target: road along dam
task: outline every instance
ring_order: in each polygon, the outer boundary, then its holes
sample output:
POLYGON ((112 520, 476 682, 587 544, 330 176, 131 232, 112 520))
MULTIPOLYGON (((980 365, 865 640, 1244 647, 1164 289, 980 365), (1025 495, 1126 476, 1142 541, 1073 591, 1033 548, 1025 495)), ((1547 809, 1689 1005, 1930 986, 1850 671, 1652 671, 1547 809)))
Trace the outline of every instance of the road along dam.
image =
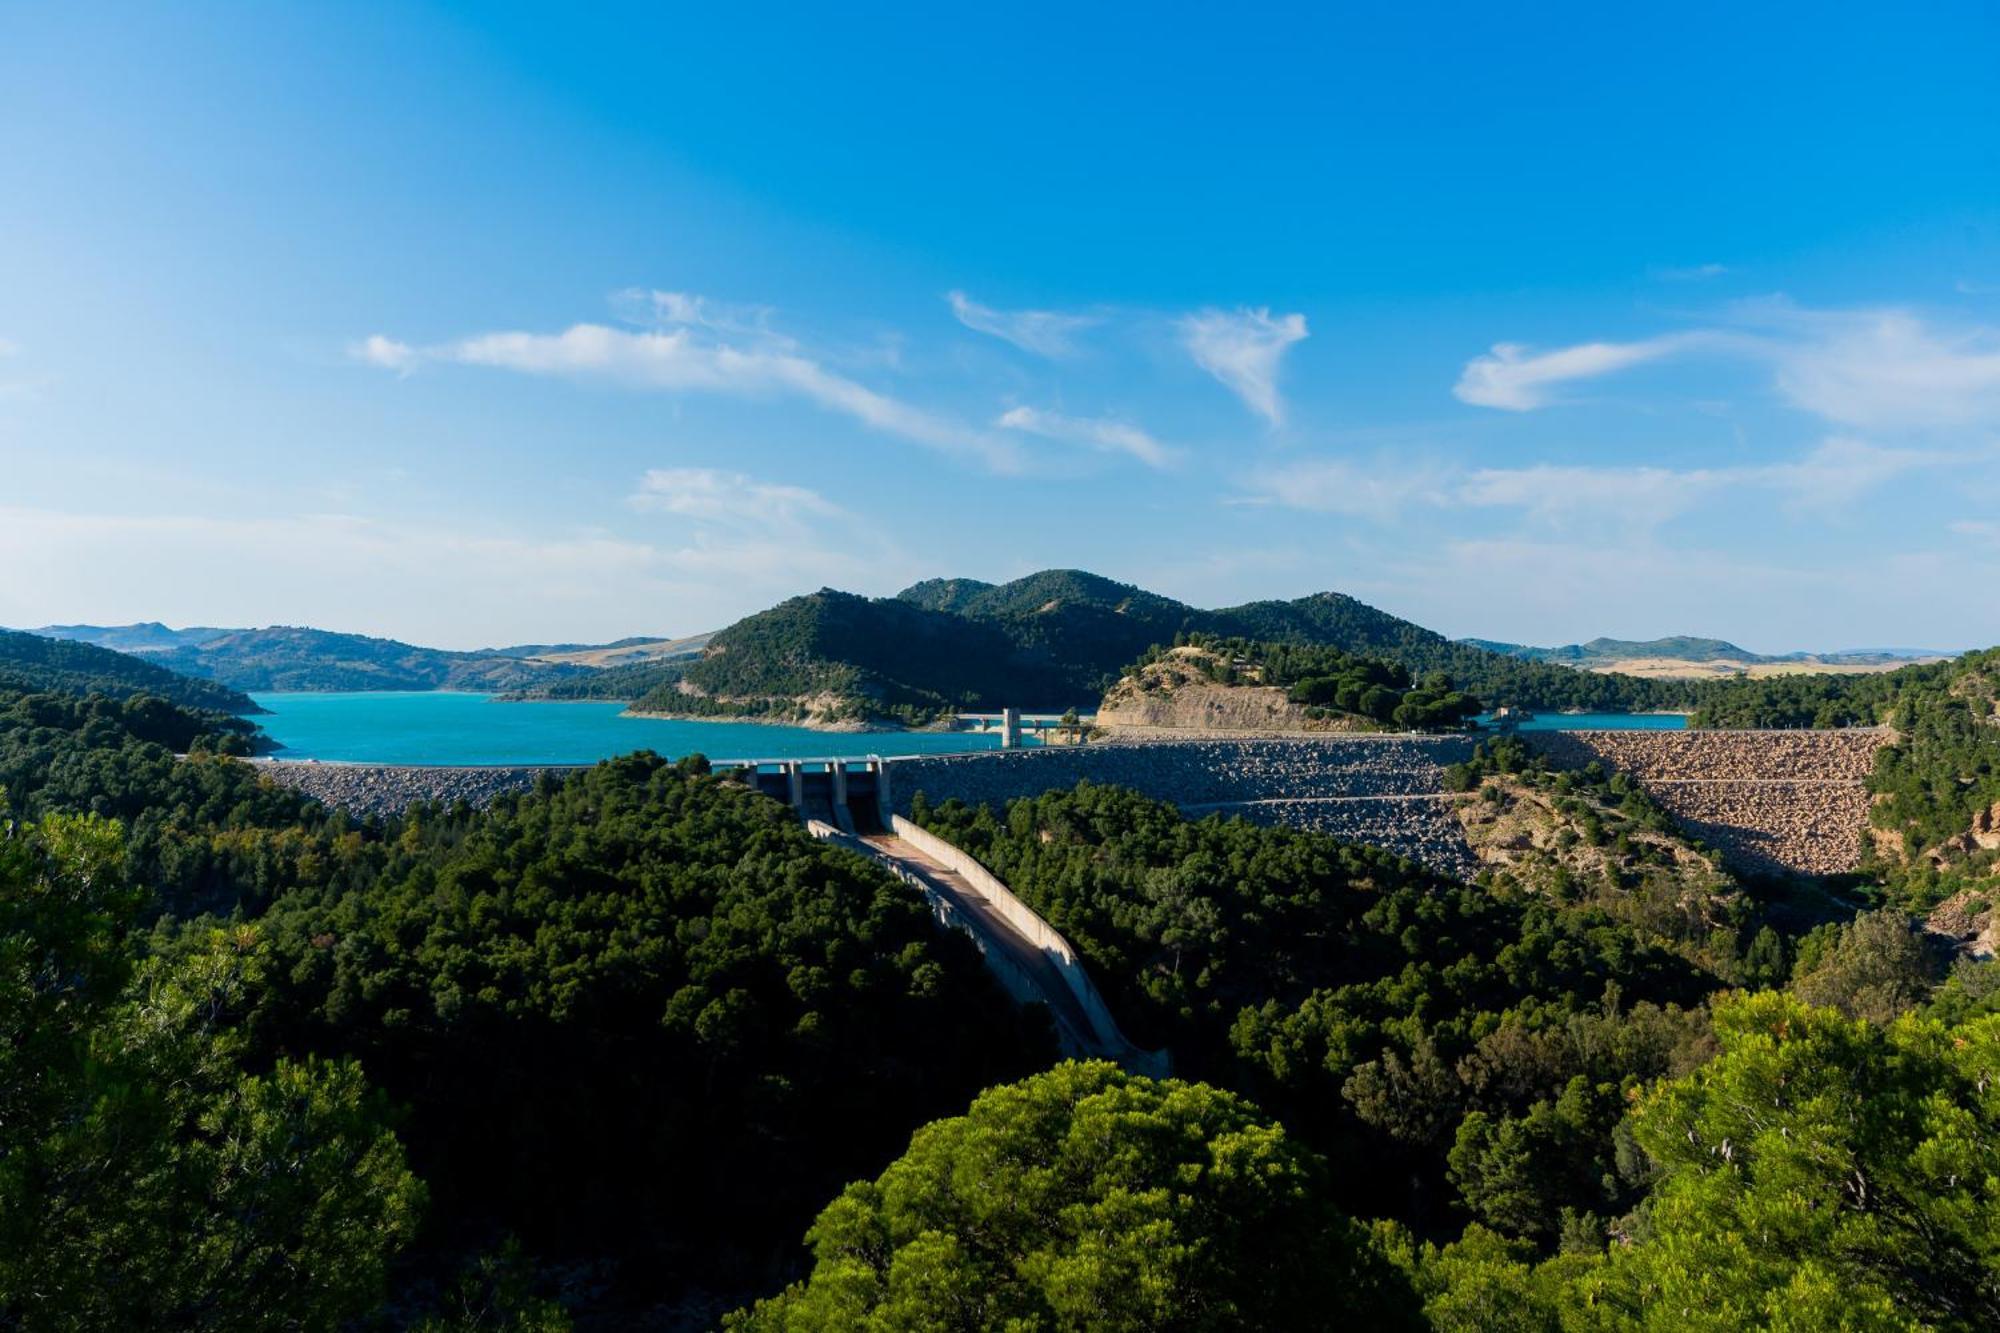
MULTIPOLYGON (((921 790, 929 800, 998 803, 1088 781, 1132 788, 1197 816, 1218 811, 1266 823, 1303 827, 1386 848, 1456 877, 1470 877, 1479 867, 1444 789, 1444 769, 1471 756, 1474 740, 1464 736, 1350 736, 1154 740, 838 762, 774 761, 756 776, 760 787, 839 828, 850 792, 883 827, 921 790)), ((1521 735, 1560 768, 1597 764, 1629 774, 1697 836, 1750 873, 1835 874, 1858 864, 1868 808, 1865 780, 1879 748, 1894 738, 1888 730, 1754 731, 1534 732, 1521 735)), ((433 769, 266 760, 258 764, 267 777, 358 813, 391 813, 419 800, 484 802, 532 785, 542 768, 433 769)))

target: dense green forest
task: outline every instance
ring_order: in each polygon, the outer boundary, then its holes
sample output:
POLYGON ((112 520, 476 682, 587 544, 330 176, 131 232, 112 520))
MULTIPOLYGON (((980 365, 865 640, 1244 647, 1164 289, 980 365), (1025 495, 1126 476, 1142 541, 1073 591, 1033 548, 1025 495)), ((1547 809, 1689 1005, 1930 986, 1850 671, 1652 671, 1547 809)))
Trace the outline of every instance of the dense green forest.
MULTIPOLYGON (((1504 737, 1447 775, 1457 799, 1562 819, 1564 853, 1525 851, 1467 885, 1323 835, 1207 817, 1088 783, 993 809, 919 804, 918 818, 976 854, 1070 937, 1130 1036, 1173 1053, 1172 1081, 1057 1061, 1047 1016, 1009 1003, 967 938, 939 929, 921 899, 865 858, 809 838, 786 809, 689 761, 631 755, 495 803, 357 821, 259 780, 243 720, 150 697, 79 694, 56 666, 0 689, 0 1323, 21 1327, 386 1328, 1018 1328, 1983 1329, 2000 1317, 2000 964, 1953 961, 1903 910, 1991 881, 1993 855, 1962 835, 1996 799, 1993 654, 1902 679, 1884 704, 1901 737, 1877 771, 1879 864, 1841 891, 1739 882, 1627 780, 1594 769, 1558 773, 1504 737)), ((1338 680, 1346 662, 1309 647, 1270 657, 1287 677, 1338 680)))
POLYGON ((192 709, 234 714, 253 714, 261 711, 247 696, 230 687, 180 675, 149 660, 87 644, 0 629, 0 685, 23 690, 46 689, 119 698, 145 694, 192 709))
POLYGON ((965 937, 936 930, 921 899, 863 859, 813 842, 784 808, 688 763, 633 756, 480 811, 420 809, 400 821, 357 823, 259 781, 252 769, 216 753, 239 739, 163 702, 41 693, 0 695, 0 768, 6 792, 0 955, 18 992, 0 998, 21 1042, 48 1038, 46 1014, 60 1018, 74 1072, 43 1078, 41 1057, 5 1070, 4 1096, 39 1098, 37 1115, 6 1116, 0 1212, 19 1237, 35 1217, 64 1217, 0 1268, 0 1317, 38 1327, 74 1307, 81 1327, 260 1326, 257 1281, 207 1321, 225 1270, 255 1253, 266 1285, 303 1264, 344 1270, 302 1315, 274 1301, 275 1324, 325 1328, 362 1314, 420 1315, 469 1282, 482 1309, 500 1288, 551 1288, 555 1272, 588 1271, 584 1304, 602 1313, 719 1292, 751 1294, 784 1278, 795 1237, 825 1197, 894 1154, 921 1122, 961 1107, 981 1088, 1047 1065, 1054 1050, 1045 1017, 1009 1005, 965 937), (180 1101, 104 1102, 155 1065, 104 1064, 98 1050, 144 1046, 135 1025, 162 1024, 157 1062, 180 1101), (267 1203, 260 1153, 284 1150, 325 1161, 267 1203), (100 1143, 151 1143, 123 1177, 78 1170, 100 1143), (214 1261, 158 1282, 182 1237, 213 1228, 214 1261), (115 1280, 82 1305, 78 1286, 107 1266, 115 1280), (337 1193, 315 1214, 314 1190, 337 1193))
MULTIPOLYGON (((1745 899, 1698 885, 1706 906, 1692 923, 1679 903, 1638 911, 1618 884, 1575 885, 1564 901, 1498 879, 1476 886, 1447 883, 1383 851, 1217 817, 1196 822, 1129 791, 1085 785, 992 810, 950 804, 918 811, 928 827, 971 851, 1063 932, 1086 958, 1126 1032, 1142 1046, 1168 1046, 1178 1072, 1235 1089, 1276 1114, 1295 1134, 1349 1165, 1333 1186, 1336 1202, 1361 1215, 1392 1215, 1429 1233, 1459 1217, 1477 1218, 1518 1238, 1553 1247, 1565 1232, 1600 1238, 1640 1200, 1643 1179, 1620 1174, 1615 1134, 1629 1086, 1688 1067, 1707 1043, 1706 996, 1726 985, 1782 980, 1777 938, 1760 939, 1756 911, 1745 899), (1491 1179, 1505 1157, 1518 1177, 1510 1193, 1491 1179)), ((1592 801, 1615 839, 1623 816, 1612 799, 1592 801)))

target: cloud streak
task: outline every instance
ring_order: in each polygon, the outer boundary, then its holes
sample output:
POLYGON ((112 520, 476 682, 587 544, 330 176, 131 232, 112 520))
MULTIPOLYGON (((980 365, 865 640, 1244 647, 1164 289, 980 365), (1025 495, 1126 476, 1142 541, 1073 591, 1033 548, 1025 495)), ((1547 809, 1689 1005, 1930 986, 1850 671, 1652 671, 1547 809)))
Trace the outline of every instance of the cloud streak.
POLYGON ((997 419, 998 426, 1061 442, 1080 444, 1102 451, 1126 454, 1154 468, 1168 468, 1175 460, 1174 452, 1139 427, 1111 418, 1080 418, 1026 406, 1016 406, 997 419))
POLYGON ((1019 454, 1009 443, 987 432, 880 392, 832 370, 785 340, 718 313, 699 298, 680 293, 621 293, 621 304, 647 306, 659 327, 632 330, 582 322, 557 333, 493 332, 418 348, 378 333, 350 347, 350 355, 364 363, 407 375, 424 364, 445 363, 500 369, 527 375, 610 382, 638 389, 751 397, 792 396, 852 419, 871 429, 979 463, 1000 473, 1019 470, 1019 454))
POLYGON ((1274 425, 1282 424, 1283 408, 1277 385, 1279 366, 1288 348, 1309 336, 1305 316, 1295 313, 1273 317, 1268 308, 1230 310, 1206 309, 1180 318, 1177 326, 1183 345, 1196 364, 1234 392, 1253 411, 1274 425))
POLYGON ((815 491, 801 486, 760 481, 742 473, 709 468, 675 467, 647 470, 626 503, 636 511, 666 514, 691 520, 740 528, 799 529, 816 519, 852 517, 815 491))
POLYGON ((1968 452, 1889 448, 1846 437, 1830 437, 1799 458, 1779 463, 1686 469, 1645 466, 1602 467, 1544 464, 1513 468, 1414 467, 1398 459, 1365 466, 1348 459, 1313 459, 1258 470, 1250 475, 1243 502, 1393 522, 1410 509, 1513 509, 1549 524, 1609 516, 1626 528, 1656 526, 1721 493, 1754 489, 1776 493, 1787 507, 1798 512, 1839 513, 1894 479, 1920 470, 1970 462, 1980 456, 1968 452))
POLYGON ((1030 309, 1006 311, 976 303, 962 291, 953 290, 945 296, 955 318, 967 328, 1001 339, 1024 351, 1050 359, 1065 359, 1076 354, 1075 336, 1102 321, 1098 316, 1030 309))
POLYGON ((1793 407, 1839 427, 1872 431, 1915 431, 2000 426, 2000 330, 1989 327, 1939 328, 1906 310, 1812 310, 1775 298, 1732 305, 1718 326, 1630 342, 1588 342, 1541 352, 1504 342, 1466 364, 1453 391, 1462 402, 1521 413, 1557 404, 1561 387, 1609 375, 1640 365, 1696 351, 1769 365, 1777 394, 1793 407))
POLYGON ((1567 383, 1592 379, 1674 354, 1699 342, 1701 335, 1670 335, 1634 343, 1593 342, 1537 353, 1517 343, 1496 343, 1488 354, 1469 360, 1452 392, 1467 404, 1520 412, 1536 409, 1555 401, 1554 391, 1567 383))

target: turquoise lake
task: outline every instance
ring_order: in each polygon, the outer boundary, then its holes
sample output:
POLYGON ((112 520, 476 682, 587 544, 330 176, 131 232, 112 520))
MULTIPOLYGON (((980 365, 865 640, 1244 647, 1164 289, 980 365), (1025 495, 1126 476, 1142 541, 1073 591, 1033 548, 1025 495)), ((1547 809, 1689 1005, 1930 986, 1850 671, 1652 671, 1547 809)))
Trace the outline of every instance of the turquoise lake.
POLYGON ((621 716, 626 705, 616 702, 499 702, 488 694, 451 692, 301 692, 252 694, 269 713, 252 719, 284 747, 273 758, 416 765, 501 765, 584 764, 646 748, 673 759, 697 752, 714 759, 792 758, 957 752, 999 747, 999 733, 868 732, 842 733, 753 723, 689 721, 621 716))
POLYGON ((1672 730, 1687 728, 1687 717, 1681 714, 1563 713, 1545 713, 1517 724, 1517 729, 1524 731, 1571 730, 1672 730))
MULTIPOLYGON (((699 752, 713 759, 794 758, 959 752, 999 747, 998 732, 830 732, 755 723, 688 721, 622 716, 626 705, 616 702, 500 702, 489 694, 450 692, 300 692, 253 694, 268 713, 255 719, 282 747, 276 758, 414 765, 503 765, 584 764, 645 748, 673 758, 699 752)), ((1684 728, 1685 716, 1660 714, 1550 714, 1520 724, 1522 730, 1616 730, 1684 728)))

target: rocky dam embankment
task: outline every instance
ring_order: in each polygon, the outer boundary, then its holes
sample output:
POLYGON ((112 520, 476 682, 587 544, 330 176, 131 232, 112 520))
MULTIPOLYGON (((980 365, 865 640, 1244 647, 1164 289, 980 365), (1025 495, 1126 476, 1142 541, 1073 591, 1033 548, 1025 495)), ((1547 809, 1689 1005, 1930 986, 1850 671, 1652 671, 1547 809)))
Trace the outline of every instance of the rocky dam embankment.
MULTIPOLYGON (((1157 740, 901 758, 886 760, 893 804, 907 814, 911 795, 993 804, 1073 785, 1080 780, 1128 787, 1197 815, 1220 811, 1267 823, 1309 828, 1391 850, 1453 876, 1470 877, 1480 864, 1443 788, 1444 768, 1471 756, 1473 738, 1369 735, 1157 740)), ((1692 833, 1745 871, 1833 875, 1857 866, 1869 807, 1865 782, 1887 730, 1765 732, 1678 731, 1522 733, 1558 767, 1583 767, 1593 762, 1630 774, 1692 833)), ((540 774, 570 772, 562 768, 430 768, 265 760, 258 767, 273 779, 357 814, 387 814, 421 801, 488 803, 501 793, 531 788, 540 774)))
POLYGON ((1865 784, 1879 750, 1894 738, 1886 727, 1842 730, 1738 731, 1561 732, 1523 733, 1551 762, 1563 767, 1583 767, 1594 761, 1630 775, 1693 835, 1710 844, 1740 869, 1763 873, 1837 874, 1854 870, 1859 863, 1870 800, 1865 784))
POLYGON ((890 760, 892 798, 903 812, 917 790, 934 803, 949 799, 991 804, 1072 785, 1081 780, 1126 787, 1179 806, 1192 816, 1219 811, 1266 823, 1312 828, 1349 840, 1377 845, 1456 877, 1469 877, 1478 866, 1443 788, 1443 768, 1471 756, 1471 738, 1361 735, 1322 738, 1165 740, 890 760))
POLYGON ((269 759, 251 761, 268 779, 311 796, 330 806, 361 816, 394 814, 422 801, 450 805, 462 801, 481 808, 501 794, 529 790, 543 772, 560 776, 578 770, 574 767, 458 767, 381 765, 269 759))

